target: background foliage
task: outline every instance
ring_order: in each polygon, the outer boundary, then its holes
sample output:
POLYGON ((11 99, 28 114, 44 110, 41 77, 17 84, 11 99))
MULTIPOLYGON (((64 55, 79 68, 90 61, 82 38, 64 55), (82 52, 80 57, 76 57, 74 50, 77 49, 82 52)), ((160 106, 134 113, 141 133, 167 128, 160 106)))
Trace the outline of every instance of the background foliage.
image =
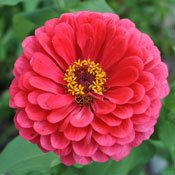
POLYGON ((175 175, 175 80, 174 72, 175 32, 175 0, 87 0, 4 0, 0 0, 0 125, 0 152, 0 175, 70 175, 93 175, 97 173, 99 175, 175 175), (115 162, 111 160, 103 164, 97 163, 92 163, 86 166, 76 164, 70 167, 67 167, 60 163, 58 157, 52 153, 44 154, 34 145, 18 137, 14 138, 17 134, 16 130, 13 123, 13 116, 15 111, 8 107, 8 103, 9 97, 8 92, 8 88, 13 77, 12 70, 15 59, 22 53, 21 42, 27 35, 32 35, 35 29, 43 25, 46 20, 57 17, 66 12, 74 12, 81 10, 86 10, 102 12, 111 12, 119 14, 121 18, 129 18, 136 24, 137 28, 151 36, 155 43, 161 51, 163 60, 169 65, 170 71, 169 81, 171 89, 169 96, 163 100, 163 105, 160 116, 153 135, 150 140, 146 141, 136 148, 132 149, 131 154, 120 162, 115 162), (10 140, 11 142, 7 144, 10 140))

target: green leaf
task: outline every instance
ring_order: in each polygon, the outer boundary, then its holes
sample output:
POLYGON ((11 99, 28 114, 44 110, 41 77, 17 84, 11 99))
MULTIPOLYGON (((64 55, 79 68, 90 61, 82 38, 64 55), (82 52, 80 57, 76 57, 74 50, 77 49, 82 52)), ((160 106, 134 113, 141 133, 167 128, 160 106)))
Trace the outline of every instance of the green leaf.
POLYGON ((173 160, 175 164, 175 121, 165 121, 163 122, 159 125, 159 136, 162 141, 167 148, 170 152, 173 160))
POLYGON ((27 11, 27 12, 35 10, 41 1, 42 0, 36 0, 32 1, 32 2, 31 4, 31 0, 25 0, 23 3, 25 11, 27 11))
POLYGON ((88 0, 86 1, 78 2, 74 8, 73 7, 72 11, 81 11, 86 10, 98 12, 110 12, 114 13, 114 12, 111 7, 107 4, 105 0, 88 0))
POLYGON ((0 5, 7 5, 12 6, 18 4, 18 3, 24 1, 22 0, 0 0, 0 5))
POLYGON ((14 16, 13 21, 13 25, 15 30, 18 37, 21 41, 32 31, 36 28, 36 25, 27 19, 21 14, 18 14, 14 16))
POLYGON ((175 167, 166 167, 161 173, 161 175, 175 175, 175 167))
POLYGON ((18 175, 23 175, 30 172, 35 171, 39 173, 42 173, 47 175, 50 171, 52 166, 54 166, 59 163, 59 157, 53 153, 52 152, 48 153, 42 153, 42 151, 41 150, 37 148, 37 146, 27 141, 26 141, 19 136, 9 143, 3 151, 0 156, 0 173, 18 175))

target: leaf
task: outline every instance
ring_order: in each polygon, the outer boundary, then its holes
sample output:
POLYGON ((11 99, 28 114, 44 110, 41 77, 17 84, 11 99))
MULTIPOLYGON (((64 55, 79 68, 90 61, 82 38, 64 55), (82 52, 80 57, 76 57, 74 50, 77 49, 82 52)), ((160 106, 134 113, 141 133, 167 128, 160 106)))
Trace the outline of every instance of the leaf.
POLYGON ((36 25, 27 19, 21 14, 18 14, 14 16, 13 21, 13 25, 17 35, 20 40, 22 41, 30 32, 36 28, 36 25))
POLYGON ((88 174, 96 175, 94 174, 103 175, 128 175, 128 172, 132 170, 132 169, 145 164, 147 162, 152 158, 155 152, 155 148, 150 143, 146 142, 142 143, 139 147, 132 149, 130 155, 118 162, 116 162, 111 159, 104 163, 100 163, 94 162, 81 168, 77 168, 74 166, 68 167, 62 171, 59 175, 69 175, 67 174, 76 175, 90 175, 88 174))
POLYGON ((114 13, 114 12, 111 7, 107 4, 105 0, 88 0, 86 1, 78 2, 74 8, 73 7, 72 11, 81 11, 86 10, 98 12, 110 12, 114 13))
POLYGON ((175 121, 165 121, 163 122, 159 125, 159 136, 162 141, 166 147, 170 152, 173 160, 175 164, 175 121))
POLYGON ((165 168, 161 173, 161 175, 175 175, 175 167, 169 167, 169 166, 165 168))
POLYGON ((40 3, 42 2, 40 0, 36 0, 32 1, 32 2, 31 4, 31 0, 26 0, 23 2, 25 11, 27 11, 27 12, 35 10, 39 4, 40 3))
POLYGON ((24 1, 22 0, 0 0, 0 5, 7 5, 12 6, 18 4, 18 3, 24 1))
POLYGON ((27 141, 26 141, 19 136, 18 136, 8 144, 1 154, 0 157, 0 173, 18 175, 23 175, 30 172, 35 171, 39 172, 37 174, 42 173, 47 175, 50 172, 51 166, 56 166, 54 165, 59 164, 59 157, 53 153, 52 152, 48 153, 42 153, 42 151, 41 150, 37 148, 37 146, 27 141))

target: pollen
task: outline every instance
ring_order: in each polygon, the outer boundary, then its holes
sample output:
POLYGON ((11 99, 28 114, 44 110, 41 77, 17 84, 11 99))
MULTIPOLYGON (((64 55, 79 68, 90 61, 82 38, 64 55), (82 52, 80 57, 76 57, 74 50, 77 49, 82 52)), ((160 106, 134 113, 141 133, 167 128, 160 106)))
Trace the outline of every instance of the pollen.
POLYGON ((65 75, 64 79, 66 83, 65 83, 64 87, 68 90, 66 91, 74 96, 75 96, 75 100, 78 104, 82 105, 89 104, 93 101, 93 99, 89 94, 89 92, 93 92, 99 95, 103 95, 103 93, 106 89, 106 83, 107 77, 106 79, 106 74, 99 65, 99 64, 92 61, 90 59, 86 60, 82 60, 78 59, 78 61, 76 61, 71 65, 69 66, 64 75, 65 75))

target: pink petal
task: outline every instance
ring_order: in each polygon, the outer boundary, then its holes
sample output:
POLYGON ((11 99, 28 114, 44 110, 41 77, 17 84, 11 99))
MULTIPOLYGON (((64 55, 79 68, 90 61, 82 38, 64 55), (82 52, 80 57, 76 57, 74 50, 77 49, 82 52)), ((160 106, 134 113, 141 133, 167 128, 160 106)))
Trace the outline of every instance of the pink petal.
POLYGON ((168 69, 166 64, 162 62, 156 66, 152 69, 150 70, 151 72, 155 77, 158 81, 162 81, 166 79, 168 76, 168 69))
POLYGON ((157 98, 160 94, 161 88, 161 84, 157 81, 155 81, 154 87, 148 91, 147 91, 146 95, 148 95, 151 101, 157 98))
POLYGON ((98 133, 94 132, 93 135, 94 140, 100 145, 103 146, 111 146, 115 144, 116 143, 116 139, 112 136, 108 134, 106 135, 102 135, 98 133))
POLYGON ((147 110, 150 105, 150 100, 148 96, 146 94, 145 96, 141 102, 133 104, 132 106, 134 111, 134 114, 139 114, 143 113, 147 110))
POLYGON ((92 128, 96 131, 101 134, 105 134, 109 133, 110 129, 111 128, 107 125, 105 124, 107 123, 105 123, 101 120, 97 118, 94 118, 94 119, 91 124, 92 128))
POLYGON ((21 134, 21 138, 22 136, 24 140, 31 140, 35 138, 35 136, 36 138, 38 134, 31 128, 20 128, 19 131, 20 136, 21 134))
POLYGON ((92 121, 94 117, 94 115, 89 106, 85 106, 77 113, 72 114, 70 118, 71 118, 70 121, 71 124, 76 127, 84 127, 90 124, 92 121))
POLYGON ((107 161, 109 158, 108 156, 101 151, 99 150, 97 150, 93 156, 92 157, 92 158, 94 161, 103 163, 107 161))
POLYGON ((110 87, 117 86, 127 86, 133 83, 138 79, 139 75, 138 71, 135 67, 132 66, 126 67, 125 68, 119 69, 114 72, 110 78, 109 76, 108 83, 110 87))
POLYGON ((151 118, 150 116, 145 114, 145 113, 141 114, 136 114, 132 116, 134 117, 131 118, 134 124, 143 124, 149 121, 151 118))
POLYGON ((120 153, 117 154, 110 157, 114 160, 117 161, 119 161, 123 159, 123 158, 129 155, 130 151, 130 147, 126 145, 125 145, 120 153))
POLYGON ((119 63, 116 68, 116 70, 119 69, 124 68, 130 66, 136 67, 139 71, 139 72, 142 71, 144 66, 142 60, 137 56, 127 56, 129 57, 124 57, 119 63))
POLYGON ((155 115, 160 113, 160 111, 162 104, 160 100, 161 99, 157 99, 153 101, 152 100, 150 107, 151 107, 152 115, 155 115))
POLYGON ((28 101, 32 104, 36 105, 37 103, 37 99, 40 94, 42 94, 42 91, 38 90, 35 90, 31 92, 28 94, 28 101))
POLYGON ((86 165, 90 163, 91 162, 91 158, 82 156, 80 156, 74 153, 73 155, 74 159, 76 162, 77 163, 81 164, 82 165, 86 165))
POLYGON ((13 98, 20 90, 18 86, 18 79, 16 78, 14 78, 11 83, 9 90, 9 94, 11 98, 12 97, 13 98))
MULTIPOLYGON (((65 32, 61 30, 63 29, 61 27, 60 30, 61 35, 58 34, 54 35, 52 42, 55 49, 55 50, 59 56, 60 56, 65 60, 68 65, 71 65, 76 59, 76 55, 74 41, 71 40, 71 38, 69 38, 69 34, 67 33, 67 29, 65 32)), ((56 31, 59 32, 59 30, 56 31)))
POLYGON ((69 166, 74 164, 75 162, 75 161, 72 154, 71 154, 64 156, 60 156, 60 160, 64 165, 69 166))
POLYGON ((88 157, 93 155, 96 151, 98 147, 96 143, 95 144, 95 140, 94 142, 92 139, 90 143, 86 143, 86 141, 84 140, 82 140, 78 142, 72 142, 73 149, 75 153, 81 156, 86 156, 88 157))
POLYGON ((94 46, 95 46, 94 39, 94 32, 93 28, 90 24, 86 23, 84 24, 83 24, 78 27, 77 34, 77 42, 79 46, 81 49, 83 58, 85 59, 90 58, 93 56, 94 46))
POLYGON ((120 144, 121 145, 125 145, 131 143, 135 138, 135 133, 134 128, 133 130, 127 137, 123 138, 116 138, 116 143, 120 144))
POLYGON ((25 111, 29 119, 36 121, 40 121, 45 120, 48 114, 48 111, 41 109, 40 107, 36 105, 28 104, 25 109, 25 111))
POLYGON ((70 125, 64 130, 64 134, 67 139, 74 141, 79 141, 83 139, 88 133, 88 129, 86 128, 77 128, 71 125, 70 125))
POLYGON ((32 86, 36 88, 47 92, 51 92, 55 94, 61 93, 59 94, 61 94, 65 92, 65 90, 61 87, 56 84, 52 81, 46 78, 38 76, 34 76, 30 77, 29 81, 32 86))
POLYGON ((41 135, 47 135, 51 134, 57 130, 57 125, 48 123, 47 121, 38 121, 34 122, 34 123, 33 127, 35 131, 41 135))
POLYGON ((51 123, 56 123, 64 119, 67 115, 71 113, 71 111, 77 106, 74 104, 70 104, 70 105, 56 109, 51 111, 51 113, 47 116, 47 120, 51 123))
POLYGON ((96 113, 103 114, 107 114, 112 112, 116 107, 116 105, 107 100, 103 100, 95 99, 94 100, 92 104, 93 109, 95 112, 96 113))
POLYGON ((24 91, 20 91, 14 96, 13 100, 15 105, 19 107, 25 107, 27 104, 27 95, 24 91))
POLYGON ((134 97, 131 99, 130 99, 128 103, 132 104, 135 103, 136 103, 142 100, 145 94, 145 91, 144 86, 138 83, 134 83, 129 87, 133 90, 134 94, 134 97))
POLYGON ((19 110, 21 111, 17 114, 16 119, 19 125, 23 128, 31 128, 33 125, 33 121, 29 119, 24 110, 19 110))
POLYGON ((127 41, 125 37, 121 36, 115 36, 106 44, 106 48, 105 46, 103 56, 101 59, 101 63, 100 63, 103 69, 105 70, 109 68, 116 62, 120 60, 124 54, 127 48, 127 41))
POLYGON ((121 124, 122 120, 118 118, 111 113, 106 115, 97 114, 95 115, 105 123, 110 126, 117 126, 121 124))
POLYGON ((45 22, 44 27, 45 31, 50 35, 53 35, 54 33, 55 26, 59 23, 59 19, 58 18, 55 18, 51 19, 45 22))
POLYGON ((40 143, 43 148, 49 151, 53 151, 55 148, 52 147, 50 139, 50 135, 41 135, 40 138, 40 143))
POLYGON ((124 146, 123 145, 115 144, 111 146, 100 146, 100 150, 107 155, 110 156, 117 154, 118 154, 123 150, 124 146))
POLYGON ((65 156, 71 153, 72 149, 72 145, 70 144, 64 149, 58 149, 53 152, 57 155, 64 156, 65 156))
POLYGON ((37 100, 39 105, 42 107, 40 108, 47 109, 55 109, 60 108, 67 105, 71 104, 74 100, 74 97, 72 95, 68 94, 65 95, 61 94, 54 95, 49 93, 44 93, 40 95, 37 100))
POLYGON ((155 80, 153 74, 152 74, 149 72, 147 72, 143 71, 140 75, 138 80, 136 81, 139 83, 143 85, 146 91, 151 90, 149 89, 153 88, 155 80))
POLYGON ((119 118, 124 119, 130 118, 133 114, 133 110, 131 106, 132 105, 126 105, 128 104, 124 105, 117 105, 116 108, 112 113, 113 114, 119 118))
POLYGON ((121 26, 126 28, 127 29, 135 28, 135 24, 130 20, 126 18, 127 19, 122 19, 118 21, 118 26, 121 26))
POLYGON ((70 141, 66 138, 65 137, 63 133, 56 131, 58 132, 56 132, 52 134, 51 135, 50 140, 51 138, 51 144, 54 148, 59 149, 64 149, 69 145, 70 141))
POLYGON ((165 80, 161 82, 161 86, 160 97, 159 98, 161 99, 165 97, 169 94, 170 90, 169 87, 168 82, 169 81, 165 80))
POLYGON ((111 135, 112 135, 119 138, 123 138, 126 137, 132 132, 133 128, 133 124, 131 120, 130 119, 127 119, 123 120, 121 125, 119 126, 118 126, 111 128, 111 133, 110 131, 111 135))
POLYGON ((34 71, 41 75, 42 76, 43 76, 52 80, 57 83, 63 84, 64 82, 63 78, 64 80, 63 74, 60 70, 58 66, 53 62, 51 58, 44 54, 39 52, 38 52, 34 54, 32 59, 31 61, 31 65, 34 71))
POLYGON ((110 89, 104 93, 104 96, 112 102, 116 104, 124 104, 128 102, 134 95, 133 90, 131 88, 125 87, 121 87, 123 88, 113 89, 112 90, 110 89))

